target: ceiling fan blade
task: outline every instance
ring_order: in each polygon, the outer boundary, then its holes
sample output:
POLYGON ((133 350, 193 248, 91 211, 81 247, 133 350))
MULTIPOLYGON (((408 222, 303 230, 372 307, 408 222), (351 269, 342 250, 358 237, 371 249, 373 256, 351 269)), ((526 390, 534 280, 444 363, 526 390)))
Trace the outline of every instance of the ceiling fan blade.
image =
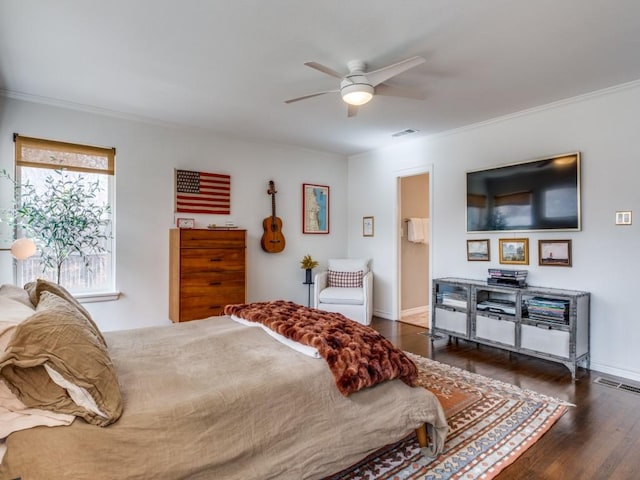
POLYGON ((394 86, 384 83, 382 83, 375 87, 375 95, 391 96, 421 100, 425 99, 424 93, 415 90, 394 86))
POLYGON ((347 107, 348 107, 347 114, 348 118, 354 117, 357 115, 359 106, 348 104, 347 107))
POLYGON ((329 93, 335 93, 339 91, 340 90, 330 90, 328 91, 318 92, 299 97, 294 98, 286 100, 283 102, 287 104, 291 103, 310 98, 317 96, 323 95, 329 93))
POLYGON ((321 72, 336 78, 343 79, 344 75, 337 72, 329 67, 323 65, 316 62, 307 62, 303 64, 305 65, 321 72))
POLYGON ((415 56, 397 63, 366 73, 366 76, 372 86, 376 86, 393 77, 426 61, 423 57, 415 56))

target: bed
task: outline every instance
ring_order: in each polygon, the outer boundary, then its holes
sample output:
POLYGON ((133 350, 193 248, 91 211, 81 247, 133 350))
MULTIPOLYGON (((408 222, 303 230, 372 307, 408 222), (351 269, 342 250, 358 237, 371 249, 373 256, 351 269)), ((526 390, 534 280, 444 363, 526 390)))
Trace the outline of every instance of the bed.
POLYGON ((71 425, 53 427, 41 426, 13 432, 6 439, 6 452, 0 466, 0 479, 154 479, 159 480, 196 479, 320 479, 350 466, 382 446, 397 441, 423 425, 428 425, 430 441, 436 453, 442 448, 447 428, 442 408, 434 395, 422 388, 409 386, 397 378, 344 396, 338 389, 333 376, 324 360, 301 354, 276 340, 262 329, 242 324, 227 315, 175 325, 103 333, 121 394, 121 414, 112 409, 117 419, 102 428, 91 416, 76 419, 71 425))

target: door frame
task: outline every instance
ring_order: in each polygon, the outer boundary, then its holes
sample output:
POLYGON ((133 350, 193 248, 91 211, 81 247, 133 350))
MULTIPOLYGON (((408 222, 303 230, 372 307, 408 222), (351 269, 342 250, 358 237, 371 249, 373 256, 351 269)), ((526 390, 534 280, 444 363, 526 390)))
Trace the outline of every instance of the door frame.
MULTIPOLYGON (((433 278, 432 269, 433 262, 431 261, 433 248, 432 244, 433 232, 432 226, 433 222, 433 164, 397 170, 395 174, 396 205, 394 211, 394 224, 396 227, 396 235, 394 236, 395 248, 396 279, 395 300, 395 319, 399 320, 401 316, 402 267, 401 256, 402 237, 404 226, 403 218, 401 216, 401 182, 402 178, 425 174, 429 174, 429 224, 430 222, 428 247, 429 255, 429 282, 433 278)), ((427 285, 429 305, 431 308, 432 302, 432 290, 431 285, 427 285)), ((429 318, 428 326, 431 327, 431 314, 429 318)))

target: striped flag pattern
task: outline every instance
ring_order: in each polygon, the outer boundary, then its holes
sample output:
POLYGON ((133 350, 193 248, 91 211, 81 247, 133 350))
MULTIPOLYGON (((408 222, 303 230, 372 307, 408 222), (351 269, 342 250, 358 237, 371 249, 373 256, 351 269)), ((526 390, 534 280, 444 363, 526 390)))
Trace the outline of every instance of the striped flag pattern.
POLYGON ((176 170, 176 212, 214 214, 230 214, 230 185, 231 179, 229 175, 216 174, 184 170, 176 170))

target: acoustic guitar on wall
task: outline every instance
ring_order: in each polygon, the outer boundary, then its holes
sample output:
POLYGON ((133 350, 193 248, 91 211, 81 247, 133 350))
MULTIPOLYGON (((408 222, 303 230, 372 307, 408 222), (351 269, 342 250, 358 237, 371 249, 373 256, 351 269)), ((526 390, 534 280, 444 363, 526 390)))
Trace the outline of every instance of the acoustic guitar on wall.
POLYGON ((274 181, 270 180, 269 183, 269 188, 267 193, 272 196, 272 215, 263 220, 263 226, 264 232, 261 241, 261 246, 264 251, 270 253, 278 253, 284 250, 285 246, 285 239, 282 233, 282 220, 276 216, 276 206, 275 195, 276 193, 274 181))

